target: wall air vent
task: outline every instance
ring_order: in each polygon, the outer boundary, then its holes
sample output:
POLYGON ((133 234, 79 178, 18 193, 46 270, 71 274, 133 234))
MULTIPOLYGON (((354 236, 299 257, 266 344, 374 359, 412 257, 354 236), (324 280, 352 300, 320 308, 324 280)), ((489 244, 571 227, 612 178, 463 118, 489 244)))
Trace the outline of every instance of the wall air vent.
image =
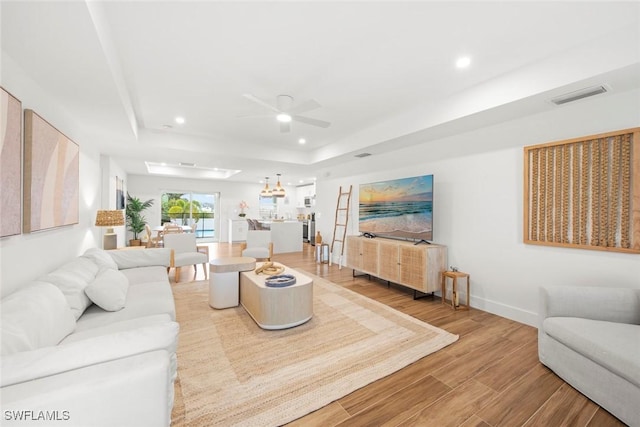
POLYGON ((607 89, 603 86, 593 86, 595 87, 590 87, 571 92, 551 99, 551 103, 552 102, 557 105, 561 105, 567 103, 581 99, 599 94, 607 92, 607 89))
POLYGON ((362 158, 367 157, 372 155, 369 153, 359 153, 361 154, 357 154, 353 157, 362 158))

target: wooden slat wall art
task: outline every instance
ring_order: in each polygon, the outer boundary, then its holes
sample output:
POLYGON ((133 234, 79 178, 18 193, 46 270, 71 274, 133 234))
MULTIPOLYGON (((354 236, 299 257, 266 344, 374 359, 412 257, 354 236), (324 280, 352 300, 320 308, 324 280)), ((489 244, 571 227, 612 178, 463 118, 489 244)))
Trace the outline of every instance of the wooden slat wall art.
POLYGON ((524 147, 524 243, 634 253, 640 253, 640 128, 634 128, 614 132, 532 146, 524 147))

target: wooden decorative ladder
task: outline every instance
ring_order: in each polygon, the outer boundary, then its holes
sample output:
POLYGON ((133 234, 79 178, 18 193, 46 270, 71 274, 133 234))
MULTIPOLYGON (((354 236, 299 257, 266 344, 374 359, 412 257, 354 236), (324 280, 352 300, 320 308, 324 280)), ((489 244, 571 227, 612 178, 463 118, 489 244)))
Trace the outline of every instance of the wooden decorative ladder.
POLYGON ((330 251, 329 261, 331 265, 336 242, 340 244, 339 268, 341 269, 344 252, 344 246, 346 238, 347 228, 349 217, 351 193, 352 193, 352 187, 350 184, 348 192, 344 192, 341 185, 340 187, 336 209, 333 234, 330 251))

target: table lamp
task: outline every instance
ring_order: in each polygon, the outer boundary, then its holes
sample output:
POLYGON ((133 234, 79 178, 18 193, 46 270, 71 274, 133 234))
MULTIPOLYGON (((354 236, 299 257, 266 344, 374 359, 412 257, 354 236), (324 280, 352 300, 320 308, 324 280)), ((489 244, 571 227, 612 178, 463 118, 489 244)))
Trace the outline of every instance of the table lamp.
POLYGON ((112 227, 125 225, 123 210, 98 210, 97 213, 95 226, 109 227, 103 237, 103 250, 117 249, 117 237, 112 227))

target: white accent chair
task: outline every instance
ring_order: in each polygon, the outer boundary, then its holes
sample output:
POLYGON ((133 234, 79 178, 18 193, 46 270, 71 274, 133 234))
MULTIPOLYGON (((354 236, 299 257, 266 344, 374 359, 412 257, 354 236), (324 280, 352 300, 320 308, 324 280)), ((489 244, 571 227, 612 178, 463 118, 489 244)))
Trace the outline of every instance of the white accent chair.
POLYGON ((248 230, 247 235, 246 243, 241 243, 241 252, 243 257, 250 257, 258 259, 265 259, 270 262, 273 252, 273 243, 271 240, 271 230, 248 230))
POLYGON ((625 288, 578 286, 542 286, 540 293, 538 348, 540 361, 577 390, 629 426, 640 426, 640 311, 640 289, 625 288))
POLYGON ((175 280, 177 284, 180 279, 180 269, 185 266, 194 265, 194 279, 197 272, 197 264, 202 264, 204 269, 206 279, 208 279, 208 273, 207 264, 209 261, 209 252, 207 246, 198 246, 196 243, 196 236, 192 233, 171 233, 164 236, 164 247, 172 250, 171 251, 170 265, 168 269, 169 272, 171 268, 175 268, 175 280))

